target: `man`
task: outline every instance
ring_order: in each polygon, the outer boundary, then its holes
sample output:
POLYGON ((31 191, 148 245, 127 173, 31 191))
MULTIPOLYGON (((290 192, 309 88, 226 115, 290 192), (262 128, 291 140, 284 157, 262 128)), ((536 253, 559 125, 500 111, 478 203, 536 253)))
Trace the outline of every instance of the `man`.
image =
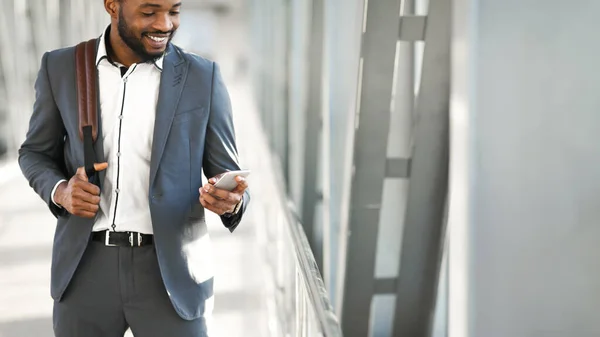
POLYGON ((136 337, 207 336, 207 321, 212 307, 213 285, 210 250, 204 213, 207 209, 220 215, 224 226, 233 231, 240 221, 249 200, 245 179, 237 177, 238 186, 231 192, 215 188, 214 177, 226 171, 239 170, 230 102, 218 66, 212 62, 184 52, 170 42, 179 25, 180 0, 104 0, 105 8, 111 18, 111 24, 97 41, 96 67, 98 76, 98 136, 94 145, 98 183, 89 183, 84 166, 84 146, 79 136, 78 105, 74 47, 44 54, 36 83, 36 100, 27 136, 19 152, 20 167, 31 185, 58 219, 53 247, 51 277, 51 294, 54 300, 54 332, 57 337, 121 337, 129 326, 136 337), (202 187, 201 170, 211 179, 202 187))

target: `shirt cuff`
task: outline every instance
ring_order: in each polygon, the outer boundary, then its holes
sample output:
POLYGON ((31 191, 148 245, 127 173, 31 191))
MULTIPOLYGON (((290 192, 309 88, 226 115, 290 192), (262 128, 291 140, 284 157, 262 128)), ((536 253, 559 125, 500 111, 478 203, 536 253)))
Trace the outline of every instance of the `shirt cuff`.
POLYGON ((243 196, 242 198, 238 204, 236 206, 233 212, 234 215, 238 214, 243 204, 243 196))
POLYGON ((56 183, 56 184, 52 190, 51 195, 51 201, 58 207, 62 209, 62 206, 61 206, 56 202, 54 196, 55 198, 55 193, 57 189, 57 188, 62 182, 66 182, 68 180, 63 179, 56 183))

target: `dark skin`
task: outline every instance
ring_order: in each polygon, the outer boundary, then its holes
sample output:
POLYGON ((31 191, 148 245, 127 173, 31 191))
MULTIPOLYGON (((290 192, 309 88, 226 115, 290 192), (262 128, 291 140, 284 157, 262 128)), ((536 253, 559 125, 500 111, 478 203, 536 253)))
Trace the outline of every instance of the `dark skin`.
POLYGON ((217 177, 210 178, 207 184, 200 188, 200 202, 205 209, 208 209, 219 215, 232 212, 241 200, 244 193, 248 186, 247 181, 242 176, 237 176, 236 180, 238 184, 236 188, 230 192, 226 190, 216 188, 214 185, 220 175, 215 176, 217 177))
MULTIPOLYGON (((135 63, 148 62, 160 57, 166 50, 168 43, 179 26, 179 15, 181 4, 181 0, 104 0, 105 9, 111 18, 111 26, 109 38, 111 45, 111 59, 128 67, 135 63)), ((99 209, 100 197, 100 190, 96 185, 89 183, 84 168, 80 167, 75 175, 67 182, 61 183, 57 188, 54 198, 56 202, 67 210, 71 214, 85 218, 93 218, 99 209)), ((248 185, 243 177, 236 177, 237 187, 232 191, 222 190, 213 186, 219 176, 209 179, 208 183, 201 187, 199 201, 205 208, 219 215, 232 212, 240 201, 248 185)), ((95 164, 96 171, 102 171, 108 167, 108 163, 95 164)))
POLYGON ((181 5, 181 0, 104 0, 105 9, 111 18, 110 40, 113 51, 111 57, 116 61, 128 67, 135 63, 148 61, 147 56, 159 57, 165 52, 168 40, 172 37, 179 26, 179 16, 181 5), (117 28, 120 23, 125 25, 130 37, 129 42, 117 28), (168 39, 162 43, 153 44, 149 36, 168 39), (140 45, 143 51, 136 51, 132 44, 140 45))
MULTIPOLYGON (((99 187, 88 182, 88 178, 83 167, 80 167, 72 178, 67 182, 61 183, 57 188, 54 198, 56 202, 64 208, 71 214, 85 218, 93 218, 96 214, 99 208, 100 198, 100 191, 99 187)), ((105 170, 108 166, 107 162, 100 164, 94 164, 96 171, 100 171, 105 170)))

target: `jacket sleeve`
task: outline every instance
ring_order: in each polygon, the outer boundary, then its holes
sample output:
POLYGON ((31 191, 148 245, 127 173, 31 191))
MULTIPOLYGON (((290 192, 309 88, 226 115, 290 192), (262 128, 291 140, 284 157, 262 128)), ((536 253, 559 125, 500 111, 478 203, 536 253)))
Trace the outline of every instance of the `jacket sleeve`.
MULTIPOLYGON (((237 151, 230 98, 222 78, 218 65, 213 62, 213 71, 210 109, 209 114, 209 119, 207 127, 203 163, 203 169, 208 178, 213 177, 226 171, 240 170, 237 151)), ((250 201, 250 196, 247 190, 243 197, 242 207, 237 214, 229 216, 221 216, 221 219, 226 228, 233 232, 240 222, 245 211, 250 201)))
POLYGON ((42 59, 41 66, 35 84, 35 101, 26 138, 19 150, 19 164, 24 175, 33 189, 46 203, 56 217, 66 214, 65 210, 56 206, 52 201, 51 193, 57 183, 61 180, 66 178, 64 159, 64 142, 66 131, 58 108, 54 99, 48 73, 48 61, 49 53, 45 53, 42 59))

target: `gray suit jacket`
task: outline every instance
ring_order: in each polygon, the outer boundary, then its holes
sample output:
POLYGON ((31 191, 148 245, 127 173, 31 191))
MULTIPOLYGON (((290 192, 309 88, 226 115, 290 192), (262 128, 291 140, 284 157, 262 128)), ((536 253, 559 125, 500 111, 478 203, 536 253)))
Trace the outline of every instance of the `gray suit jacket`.
MULTIPOLYGON (((163 280, 174 307, 182 318, 190 320, 204 315, 206 299, 213 295, 213 279, 208 257, 209 245, 203 208, 199 202, 199 189, 202 184, 201 169, 210 177, 226 171, 239 169, 230 101, 218 67, 215 63, 185 52, 170 44, 164 59, 152 146, 149 193, 148 197, 158 259, 163 280)), ((40 70, 35 84, 36 94, 34 107, 27 136, 19 151, 19 163, 24 174, 33 188, 47 204, 58 220, 54 239, 51 274, 51 295, 57 302, 61 299, 78 265, 90 238, 94 220, 81 218, 67 213, 51 202, 51 191, 58 180, 71 178, 78 168, 84 165, 83 142, 79 139, 74 47, 47 52, 43 57, 40 70)), ((241 211, 231 218, 222 217, 223 224, 232 232, 238 224, 251 198, 246 193, 241 211)), ((95 143, 96 162, 104 162, 100 121, 98 139, 95 143)), ((102 172, 99 176, 100 183, 104 177, 102 172)))

